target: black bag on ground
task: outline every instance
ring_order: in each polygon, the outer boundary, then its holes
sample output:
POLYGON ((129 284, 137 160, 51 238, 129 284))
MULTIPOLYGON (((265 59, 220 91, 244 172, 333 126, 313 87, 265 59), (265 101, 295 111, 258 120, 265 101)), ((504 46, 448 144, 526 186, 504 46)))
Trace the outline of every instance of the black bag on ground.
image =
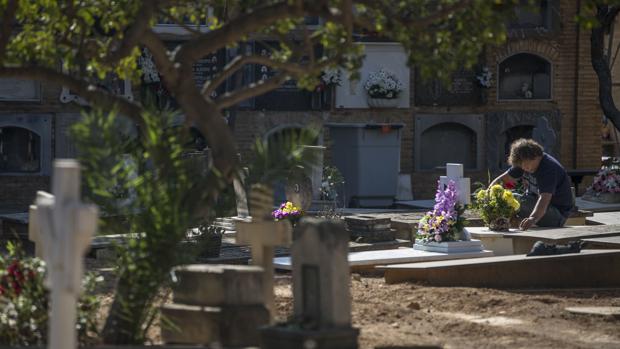
POLYGON ((533 246, 529 253, 525 256, 557 255, 561 254, 574 253, 579 253, 583 245, 583 242, 578 240, 579 241, 571 241, 564 245, 549 244, 542 241, 537 241, 533 246))

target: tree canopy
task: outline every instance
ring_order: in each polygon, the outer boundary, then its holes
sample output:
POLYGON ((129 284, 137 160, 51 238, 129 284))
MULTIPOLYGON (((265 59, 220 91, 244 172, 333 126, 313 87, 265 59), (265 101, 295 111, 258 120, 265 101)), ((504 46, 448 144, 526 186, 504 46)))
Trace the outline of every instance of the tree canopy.
POLYGON ((222 111, 246 99, 271 91, 293 77, 301 87, 313 87, 321 71, 330 67, 339 67, 353 74, 360 65, 363 53, 362 46, 355 44, 370 35, 402 43, 411 65, 415 65, 426 76, 446 78, 453 69, 474 64, 485 45, 505 41, 505 22, 517 0, 224 0, 203 1, 159 0, 88 0, 78 1, 22 0, 0 0, 0 77, 32 79, 62 84, 93 104, 107 107, 116 106, 121 113, 139 123, 144 108, 140 101, 129 101, 98 86, 96 82, 111 73, 139 84, 141 72, 137 62, 144 47, 151 53, 165 87, 177 102, 186 118, 186 122, 198 128, 205 136, 213 155, 215 168, 225 176, 230 175, 235 164, 236 152, 232 136, 222 116, 222 111), (217 75, 198 88, 193 81, 192 65, 198 60, 223 48, 237 47, 250 40, 261 40, 274 37, 280 43, 269 56, 240 53, 217 75), (267 79, 239 86, 215 97, 210 93, 249 64, 261 64, 273 69, 278 73, 267 79), (154 28, 161 20, 183 27, 187 38, 171 50, 154 28), (320 17, 319 25, 310 27, 304 25, 304 17, 320 17))

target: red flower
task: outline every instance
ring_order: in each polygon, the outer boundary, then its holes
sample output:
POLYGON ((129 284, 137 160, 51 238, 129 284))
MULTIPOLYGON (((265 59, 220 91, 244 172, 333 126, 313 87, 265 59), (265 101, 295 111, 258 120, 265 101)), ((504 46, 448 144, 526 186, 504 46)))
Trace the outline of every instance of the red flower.
POLYGON ((505 189, 509 189, 511 190, 515 188, 516 186, 517 185, 513 182, 506 182, 504 183, 504 187, 505 189))

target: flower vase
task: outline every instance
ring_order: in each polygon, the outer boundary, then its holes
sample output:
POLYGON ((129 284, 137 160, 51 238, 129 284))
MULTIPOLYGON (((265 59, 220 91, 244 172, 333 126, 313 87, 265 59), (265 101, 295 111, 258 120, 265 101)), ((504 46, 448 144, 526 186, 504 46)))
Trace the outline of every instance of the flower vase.
POLYGON ((393 98, 389 99, 385 98, 373 98, 369 96, 367 98, 367 103, 369 107, 374 108, 396 108, 399 104, 399 99, 397 98, 393 98))
POLYGON ((488 224, 488 228, 492 231, 505 232, 509 231, 510 225, 510 219, 507 217, 498 217, 496 218, 491 220, 488 224))

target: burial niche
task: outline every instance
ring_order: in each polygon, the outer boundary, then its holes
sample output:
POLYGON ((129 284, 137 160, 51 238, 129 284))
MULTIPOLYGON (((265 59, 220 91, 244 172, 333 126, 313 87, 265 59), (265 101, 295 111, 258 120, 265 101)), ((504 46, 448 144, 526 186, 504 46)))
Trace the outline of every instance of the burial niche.
POLYGON ((508 29, 532 29, 543 28, 548 30, 551 29, 551 25, 552 15, 551 6, 548 0, 542 0, 530 5, 528 0, 521 0, 519 5, 515 7, 515 13, 514 20, 508 24, 508 29))
POLYGON ((537 55, 526 53, 521 53, 508 57, 499 64, 499 73, 498 96, 499 100, 544 100, 551 99, 551 64, 545 59, 537 55))
POLYGON ((461 163, 468 169, 473 169, 477 168, 477 136, 475 131, 461 123, 449 122, 435 125, 425 130, 421 135, 420 150, 420 170, 430 170, 443 166, 447 163, 452 163, 456 162, 461 163))
POLYGON ((503 142, 504 146, 504 156, 499 158, 498 157, 499 162, 498 165, 500 169, 507 168, 508 164, 506 160, 509 156, 511 144, 516 140, 522 138, 530 139, 532 136, 534 125, 519 125, 508 129, 502 134, 501 138, 503 142))
POLYGON ((37 134, 25 128, 17 127, 0 127, 0 173, 38 173, 41 169, 41 137, 37 134))

